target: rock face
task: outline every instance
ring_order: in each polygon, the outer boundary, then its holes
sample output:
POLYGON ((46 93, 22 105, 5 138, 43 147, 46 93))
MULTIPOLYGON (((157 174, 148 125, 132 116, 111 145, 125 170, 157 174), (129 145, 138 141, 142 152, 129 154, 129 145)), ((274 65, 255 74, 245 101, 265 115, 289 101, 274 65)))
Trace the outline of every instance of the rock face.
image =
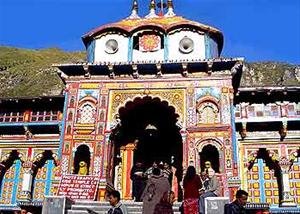
MULTIPOLYGON (((64 88, 64 84, 63 83, 56 73, 54 68, 51 65, 55 63, 74 63, 87 61, 85 60, 86 54, 84 51, 78 52, 65 52, 57 48, 53 48, 37 50, 21 49, 9 47, 0 47, 0 98, 25 97, 52 96, 61 94, 64 88)), ((256 62, 254 63, 247 63, 244 69, 240 86, 242 87, 267 86, 300 86, 300 66, 276 62, 256 62)))
POLYGON ((277 62, 256 62, 254 63, 247 63, 243 72, 241 83, 241 87, 268 86, 295 86, 300 85, 300 66, 277 62))

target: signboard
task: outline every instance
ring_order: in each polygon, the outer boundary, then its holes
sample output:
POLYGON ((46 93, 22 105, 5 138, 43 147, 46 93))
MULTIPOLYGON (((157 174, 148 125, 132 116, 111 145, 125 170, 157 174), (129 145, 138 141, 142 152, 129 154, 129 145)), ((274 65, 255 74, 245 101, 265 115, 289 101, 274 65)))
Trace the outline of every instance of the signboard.
POLYGON ((59 185, 58 194, 58 196, 65 196, 73 200, 94 200, 96 195, 99 178, 96 176, 90 176, 70 175, 63 175, 59 185))
POLYGON ((205 213, 213 214, 217 214, 224 213, 224 208, 226 203, 227 204, 230 202, 228 197, 208 197, 206 198, 205 199, 205 213))

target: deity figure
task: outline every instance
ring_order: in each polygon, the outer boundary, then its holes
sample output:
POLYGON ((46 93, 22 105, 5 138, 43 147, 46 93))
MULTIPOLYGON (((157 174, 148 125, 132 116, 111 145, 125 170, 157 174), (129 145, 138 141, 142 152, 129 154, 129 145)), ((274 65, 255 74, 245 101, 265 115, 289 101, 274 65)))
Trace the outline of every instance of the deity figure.
POLYGON ((78 175, 87 175, 88 173, 88 167, 86 162, 84 161, 80 161, 79 164, 79 168, 78 175))

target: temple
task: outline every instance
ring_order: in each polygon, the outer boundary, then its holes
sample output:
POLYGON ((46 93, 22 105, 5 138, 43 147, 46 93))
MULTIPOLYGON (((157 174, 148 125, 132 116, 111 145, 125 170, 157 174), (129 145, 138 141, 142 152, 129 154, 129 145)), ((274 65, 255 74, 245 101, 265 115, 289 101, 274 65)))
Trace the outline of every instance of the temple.
POLYGON ((158 8, 154 0, 150 0, 149 13, 142 17, 138 10, 138 2, 134 0, 131 14, 121 21, 98 27, 83 35, 82 39, 87 51, 87 62, 72 64, 55 64, 57 71, 65 85, 64 93, 57 96, 39 97, 1 98, 0 105, 0 210, 16 210, 22 207, 40 207, 45 196, 58 194, 60 181, 64 175, 95 176, 98 180, 95 196, 92 200, 104 201, 106 192, 112 189, 120 190, 123 200, 132 200, 132 184, 130 178, 130 170, 136 160, 143 160, 145 166, 150 167, 154 160, 168 162, 174 167, 178 186, 177 199, 183 199, 180 184, 186 169, 190 165, 194 165, 199 173, 203 170, 205 161, 210 161, 222 184, 222 194, 232 199, 236 190, 241 188, 249 192, 249 201, 255 203, 268 203, 273 210, 299 206, 300 202, 300 77, 296 85, 276 85, 255 86, 250 84, 241 86, 241 79, 246 69, 244 58, 221 58, 224 39, 221 31, 216 28, 193 21, 177 15, 172 0, 167 0, 165 7, 158 8))

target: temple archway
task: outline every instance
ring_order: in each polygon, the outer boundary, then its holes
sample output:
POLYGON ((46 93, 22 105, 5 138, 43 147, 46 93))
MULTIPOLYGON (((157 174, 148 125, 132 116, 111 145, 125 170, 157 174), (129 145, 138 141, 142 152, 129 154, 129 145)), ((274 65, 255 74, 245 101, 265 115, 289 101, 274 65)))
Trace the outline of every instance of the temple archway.
POLYGON ((280 169, 279 163, 276 159, 277 154, 273 154, 265 148, 260 148, 252 154, 249 163, 248 161, 247 183, 247 187, 249 195, 249 201, 252 202, 268 203, 273 204, 279 204, 283 197, 282 192, 283 185, 282 180, 281 167, 280 169), (268 189, 269 192, 267 196, 266 192, 266 187, 270 187, 268 189))
MULTIPOLYGON (((121 152, 122 151, 133 148, 131 155, 126 155, 127 158, 131 157, 131 160, 122 160, 122 167, 130 170, 134 162, 138 160, 143 162, 145 168, 149 168, 154 161, 159 162, 167 162, 177 169, 176 175, 179 181, 181 180, 182 172, 182 139, 180 129, 177 124, 179 117, 174 107, 169 105, 168 101, 163 101, 158 98, 154 98, 147 96, 142 98, 138 97, 133 100, 126 103, 125 106, 119 109, 119 125, 112 131, 111 140, 113 141, 115 152, 114 150, 115 157, 125 157, 121 152), (128 145, 134 145, 129 148, 128 145)), ((115 158, 115 165, 118 165, 119 160, 115 158)), ((123 176, 122 180, 130 180, 130 178, 124 178, 123 176)), ((124 175, 128 177, 128 174, 124 175)))
POLYGON ((87 171, 87 175, 89 174, 90 162, 91 156, 90 149, 87 145, 81 144, 83 145, 78 146, 75 153, 74 160, 73 168, 74 168, 73 172, 74 174, 78 174, 79 170, 79 164, 82 160, 83 161, 86 163, 87 171))

